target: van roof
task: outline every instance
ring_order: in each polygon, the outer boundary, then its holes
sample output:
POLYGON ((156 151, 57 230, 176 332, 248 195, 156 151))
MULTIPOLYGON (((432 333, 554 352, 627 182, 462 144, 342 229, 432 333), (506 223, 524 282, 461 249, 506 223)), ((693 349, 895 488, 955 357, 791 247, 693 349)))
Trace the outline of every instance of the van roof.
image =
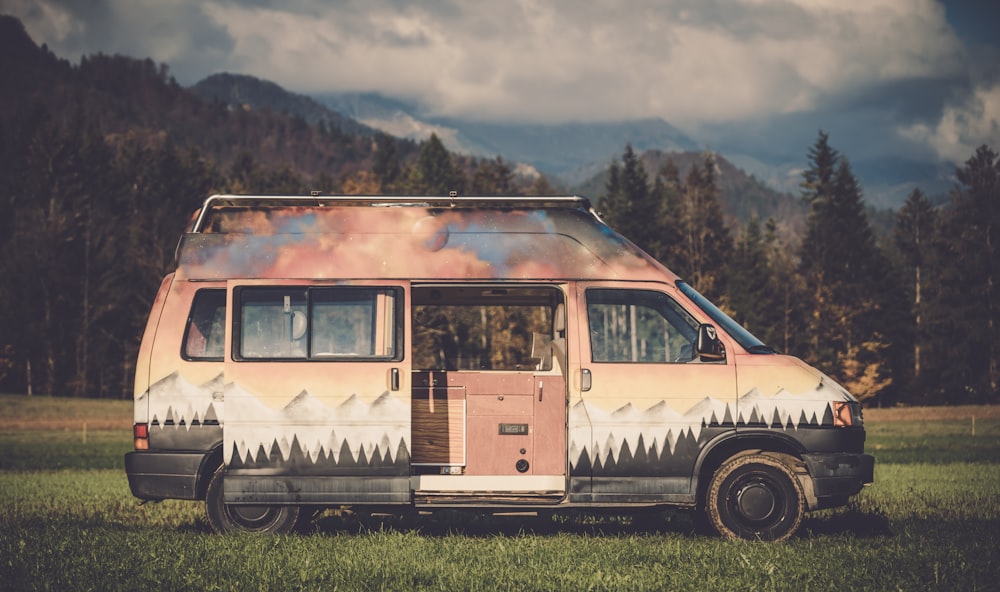
POLYGON ((207 199, 178 245, 178 277, 192 279, 239 279, 262 278, 343 279, 488 280, 631 279, 673 281, 677 277, 599 219, 587 198, 576 196, 326 196, 215 195, 207 199))

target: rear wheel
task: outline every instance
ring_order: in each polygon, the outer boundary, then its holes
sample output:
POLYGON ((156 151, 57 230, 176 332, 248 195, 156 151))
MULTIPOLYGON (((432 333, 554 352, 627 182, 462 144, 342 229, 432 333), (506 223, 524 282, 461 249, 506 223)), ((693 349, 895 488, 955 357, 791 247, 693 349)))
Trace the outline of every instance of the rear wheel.
POLYGON ((753 454, 736 457, 724 463, 715 473, 708 488, 705 505, 708 518, 715 530, 724 537, 754 540, 781 541, 793 535, 800 526, 805 510, 804 496, 802 488, 789 463, 791 458, 784 459, 784 455, 753 454))
POLYGON ((209 524, 216 533, 242 532, 289 533, 295 528, 299 515, 299 508, 295 506, 253 505, 228 504, 223 501, 223 477, 226 467, 220 466, 213 475, 206 492, 206 507, 209 524))

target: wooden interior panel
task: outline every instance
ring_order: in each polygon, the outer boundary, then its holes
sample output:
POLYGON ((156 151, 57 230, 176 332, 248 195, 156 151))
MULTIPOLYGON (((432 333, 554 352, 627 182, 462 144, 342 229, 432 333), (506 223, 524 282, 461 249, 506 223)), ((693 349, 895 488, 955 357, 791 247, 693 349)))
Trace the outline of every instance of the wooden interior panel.
POLYGON ((412 452, 411 460, 412 464, 465 465, 465 390, 461 388, 414 388, 411 401, 411 432, 412 452))

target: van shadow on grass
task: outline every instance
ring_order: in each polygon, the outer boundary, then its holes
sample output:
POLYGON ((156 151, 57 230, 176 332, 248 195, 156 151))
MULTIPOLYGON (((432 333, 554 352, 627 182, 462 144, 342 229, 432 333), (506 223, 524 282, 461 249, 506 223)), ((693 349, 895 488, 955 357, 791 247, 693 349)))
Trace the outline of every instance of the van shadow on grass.
MULTIPOLYGON (((303 532, 363 534, 383 531, 413 532, 436 537, 454 535, 478 537, 531 535, 538 536, 552 536, 563 534, 598 537, 611 537, 629 535, 668 535, 688 537, 717 536, 695 511, 677 510, 653 511, 643 513, 625 514, 564 511, 541 513, 536 516, 494 515, 462 510, 440 510, 430 515, 419 515, 415 512, 400 514, 384 514, 364 512, 326 512, 304 527, 303 532)), ((864 539, 895 536, 888 518, 880 509, 862 510, 849 506, 840 510, 806 515, 796 538, 848 535, 864 539)))
MULTIPOLYGON (((353 534, 362 535, 384 532, 415 533, 430 537, 462 536, 478 538, 501 536, 553 536, 569 534, 587 537, 612 537, 632 535, 661 535, 687 537, 718 537, 701 516, 690 510, 665 510, 634 513, 592 512, 573 510, 541 512, 536 515, 495 515, 469 510, 440 510, 427 514, 420 514, 415 511, 394 513, 355 509, 332 509, 301 517, 298 533, 302 535, 321 534, 353 534)), ((795 538, 834 536, 850 536, 864 539, 895 536, 889 520, 880 509, 864 510, 848 508, 806 515, 795 538)), ((206 519, 200 518, 177 527, 179 532, 213 535, 206 519)))
POLYGON ((848 535, 859 538, 893 537, 894 533, 887 516, 880 508, 876 507, 869 510, 863 510, 851 505, 845 508, 806 516, 799 531, 798 536, 815 536, 848 535))
POLYGON ((389 531, 402 532, 416 532, 424 536, 439 537, 454 535, 473 537, 516 536, 520 535, 549 536, 572 534, 597 537, 642 534, 660 534, 692 536, 697 532, 696 522, 690 512, 669 511, 629 514, 595 513, 574 511, 540 512, 536 515, 495 515, 468 510, 447 509, 425 514, 410 512, 399 514, 386 514, 362 511, 327 511, 305 526, 302 532, 360 534, 389 531))

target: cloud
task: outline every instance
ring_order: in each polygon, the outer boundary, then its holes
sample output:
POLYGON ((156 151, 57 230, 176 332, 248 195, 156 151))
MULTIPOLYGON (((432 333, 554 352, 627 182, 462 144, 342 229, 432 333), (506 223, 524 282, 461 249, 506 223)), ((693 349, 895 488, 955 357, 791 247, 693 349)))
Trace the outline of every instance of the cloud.
POLYGON ((970 158, 979 146, 987 144, 995 148, 1000 146, 1000 82, 991 86, 981 86, 976 88, 972 94, 960 102, 947 105, 938 121, 930 124, 920 123, 900 128, 899 132, 903 136, 931 146, 943 160, 958 164, 970 158))
POLYGON ((327 3, 313 0, 287 2, 215 0, 200 3, 157 0, 10 0, 32 35, 55 48, 69 48, 77 52, 118 52, 168 63, 180 82, 190 84, 207 75, 226 70, 256 75, 300 92, 375 91, 421 101, 431 114, 514 120, 609 120, 656 115, 677 123, 735 120, 808 110, 832 96, 886 80, 940 75, 962 68, 962 47, 946 20, 943 8, 933 0, 643 0, 623 5, 618 1, 524 0, 485 3, 441 0, 417 5, 390 0, 327 3))
POLYGON ((978 142, 996 142, 996 90, 1000 74, 993 45, 965 45, 949 23, 942 0, 634 0, 625 4, 615 0, 501 0, 487 3, 464 0, 431 0, 414 4, 398 0, 40 0, 7 0, 7 11, 21 19, 34 39, 70 59, 95 52, 116 53, 167 63, 180 83, 190 85, 211 74, 225 71, 254 75, 299 93, 375 92, 421 104, 425 115, 523 123, 619 120, 657 116, 717 147, 734 142, 799 157, 819 127, 835 132, 846 150, 956 158, 978 142), (783 147, 773 146, 785 135, 790 141, 783 147), (789 121, 802 129, 785 130, 789 121))

